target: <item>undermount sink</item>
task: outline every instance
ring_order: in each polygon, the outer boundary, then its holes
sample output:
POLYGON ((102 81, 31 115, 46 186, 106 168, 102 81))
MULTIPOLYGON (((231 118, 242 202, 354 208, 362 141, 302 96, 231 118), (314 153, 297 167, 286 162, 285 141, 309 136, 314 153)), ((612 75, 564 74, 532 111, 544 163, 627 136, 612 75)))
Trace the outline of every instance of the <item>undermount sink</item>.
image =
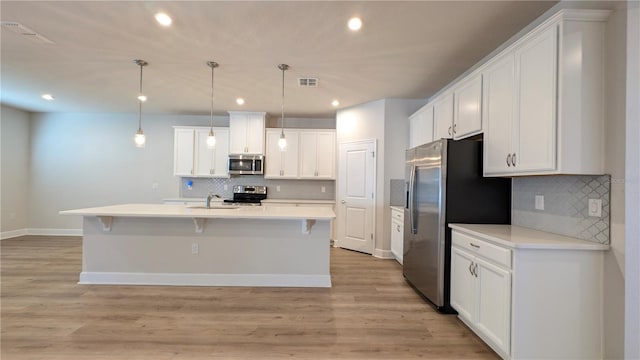
POLYGON ((212 205, 208 208, 204 205, 194 205, 192 206, 188 206, 188 208, 193 209, 235 209, 239 208, 239 206, 231 205, 212 205))

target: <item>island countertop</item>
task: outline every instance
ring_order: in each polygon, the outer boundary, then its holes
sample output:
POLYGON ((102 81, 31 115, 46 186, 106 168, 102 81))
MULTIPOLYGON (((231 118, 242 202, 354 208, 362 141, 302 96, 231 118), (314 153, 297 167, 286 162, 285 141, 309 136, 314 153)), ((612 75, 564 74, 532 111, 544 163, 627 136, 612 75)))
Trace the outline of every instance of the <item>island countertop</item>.
POLYGON ((245 219, 293 219, 316 220, 330 220, 336 217, 334 211, 327 207, 313 207, 299 206, 295 207, 245 206, 236 207, 230 206, 226 208, 219 206, 211 209, 207 209, 200 206, 196 206, 165 204, 123 204, 117 205, 60 211, 60 215, 98 216, 105 217, 171 218, 222 218, 245 219))

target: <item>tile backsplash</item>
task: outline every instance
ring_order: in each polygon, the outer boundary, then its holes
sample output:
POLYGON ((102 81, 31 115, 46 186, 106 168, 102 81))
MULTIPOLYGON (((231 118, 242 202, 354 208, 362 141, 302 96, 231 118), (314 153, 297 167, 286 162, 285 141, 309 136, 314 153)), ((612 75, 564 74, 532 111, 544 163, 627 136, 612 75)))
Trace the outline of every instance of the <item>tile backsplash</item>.
POLYGON ((335 200, 335 181, 331 180, 293 180, 265 179, 261 176, 251 175, 241 175, 232 177, 227 179, 223 178, 218 179, 200 178, 181 178, 179 196, 186 198, 204 198, 211 193, 220 195, 222 198, 229 199, 233 197, 232 189, 234 185, 260 185, 267 186, 268 198, 275 199, 294 199, 317 200, 335 200), (192 183, 191 188, 187 185, 190 180, 192 183), (279 185, 280 191, 276 191, 279 185), (324 192, 321 191, 324 186, 324 192))
POLYGON ((606 244, 610 243, 610 175, 600 176, 542 176, 517 178, 513 178, 512 215, 512 224, 563 235, 579 238, 584 240, 606 244), (588 199, 602 199, 602 213, 600 217, 589 217, 588 199), (544 210, 535 210, 535 195, 544 195, 544 210))

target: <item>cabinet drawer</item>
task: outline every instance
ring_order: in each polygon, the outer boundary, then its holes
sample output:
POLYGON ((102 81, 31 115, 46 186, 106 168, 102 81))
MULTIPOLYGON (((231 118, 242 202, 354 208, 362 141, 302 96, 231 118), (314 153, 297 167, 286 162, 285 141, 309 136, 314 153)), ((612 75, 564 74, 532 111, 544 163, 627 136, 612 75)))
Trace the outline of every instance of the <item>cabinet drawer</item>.
POLYGON ((393 220, 397 220, 401 222, 405 221, 404 220, 404 211, 401 211, 396 209, 392 209, 391 212, 391 217, 393 220))
POLYGON ((492 261, 497 264, 504 266, 510 269, 512 266, 511 250, 487 242, 477 238, 459 232, 454 230, 452 233, 452 243, 454 245, 467 250, 478 256, 480 256, 492 261))

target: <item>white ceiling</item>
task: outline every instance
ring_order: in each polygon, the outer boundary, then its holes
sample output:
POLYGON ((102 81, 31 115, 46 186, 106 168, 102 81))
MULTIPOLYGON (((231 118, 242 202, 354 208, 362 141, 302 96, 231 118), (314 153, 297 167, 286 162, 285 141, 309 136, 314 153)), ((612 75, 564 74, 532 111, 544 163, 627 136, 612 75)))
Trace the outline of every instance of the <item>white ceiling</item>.
POLYGON ((4 1, 0 3, 0 20, 18 22, 49 38, 56 44, 42 44, 3 29, 1 36, 1 99, 3 103, 33 112, 137 112, 139 69, 132 60, 143 59, 150 63, 144 70, 143 88, 149 99, 143 106, 143 112, 173 114, 209 114, 211 74, 206 62, 212 59, 220 64, 215 74, 215 114, 225 114, 227 110, 266 111, 275 116, 280 113, 281 73, 276 64, 287 63, 291 68, 286 73, 285 115, 303 117, 333 117, 336 110, 329 103, 338 98, 342 108, 382 98, 427 98, 466 70, 553 5, 556 1, 396 1, 384 2, 344 1, 256 2, 234 1, 129 1, 4 1), (170 28, 161 28, 152 17, 159 9, 167 12, 175 21, 170 28), (365 24, 360 32, 351 32, 346 28, 347 19, 359 15, 365 24), (318 88, 297 87, 297 77, 319 77, 318 88), (57 98, 49 103, 39 97, 44 93, 51 93, 57 98), (235 104, 235 97, 244 97, 247 103, 241 107, 235 104))

